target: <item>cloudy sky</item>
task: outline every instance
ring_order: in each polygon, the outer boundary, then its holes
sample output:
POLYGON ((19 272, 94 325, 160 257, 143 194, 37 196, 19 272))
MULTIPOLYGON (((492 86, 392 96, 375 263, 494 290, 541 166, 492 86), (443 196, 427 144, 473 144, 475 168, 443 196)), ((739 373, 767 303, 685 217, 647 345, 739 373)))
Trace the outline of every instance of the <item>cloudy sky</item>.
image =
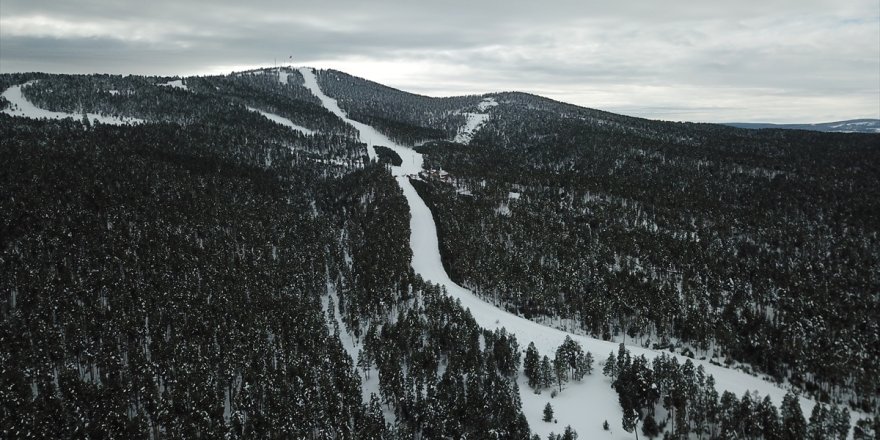
POLYGON ((3 0, 0 4, 0 72, 39 71, 77 73, 93 72, 180 75, 219 73, 287 61, 291 55, 295 64, 338 69, 409 91, 435 96, 507 90, 526 91, 589 107, 657 119, 703 121, 815 122, 865 117, 880 118, 880 0, 603 0, 411 1, 221 0, 197 2, 158 0, 3 0))

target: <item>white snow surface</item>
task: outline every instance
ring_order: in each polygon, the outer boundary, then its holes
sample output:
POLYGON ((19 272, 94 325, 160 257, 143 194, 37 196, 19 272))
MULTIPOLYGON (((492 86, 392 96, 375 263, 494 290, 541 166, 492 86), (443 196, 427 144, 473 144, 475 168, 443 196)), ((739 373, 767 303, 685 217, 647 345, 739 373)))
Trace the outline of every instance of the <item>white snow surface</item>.
MULTIPOLYGON (((544 438, 551 432, 561 433, 568 424, 584 439, 630 440, 635 436, 621 429, 621 411, 616 393, 610 386, 610 380, 601 374, 602 364, 609 354, 618 350, 617 343, 569 333, 539 324, 495 307, 452 281, 443 267, 440 256, 436 226, 431 213, 410 182, 409 177, 421 170, 422 159, 420 154, 383 136, 367 125, 348 119, 333 99, 329 98, 321 92, 311 68, 300 68, 307 86, 328 109, 358 129, 362 140, 371 145, 385 145, 399 153, 404 166, 391 168, 410 208, 410 244, 413 256, 411 263, 413 269, 425 279, 444 286, 450 296, 460 301, 462 306, 468 309, 480 326, 490 330, 503 328, 515 335, 522 350, 533 341, 541 355, 555 356, 555 351, 568 335, 586 350, 592 353, 595 360, 593 373, 580 382, 570 381, 558 396, 551 399, 549 389, 537 395, 528 387, 526 377, 521 372, 518 380, 523 410, 532 431, 544 438), (557 423, 548 423, 541 420, 544 406, 549 402, 553 406, 557 423), (607 420, 611 431, 603 431, 602 424, 607 420)), ((775 405, 780 406, 786 390, 767 381, 740 371, 710 364, 709 362, 691 359, 695 366, 702 365, 707 375, 715 377, 717 392, 730 391, 741 397, 745 392, 756 391, 762 396, 769 395, 775 405)), ((628 345, 627 349, 635 356, 643 355, 650 360, 664 352, 628 345)), ((801 397, 800 404, 805 415, 809 415, 815 402, 801 397)), ((688 358, 676 354, 680 363, 684 363, 688 358)), ((853 421, 859 416, 853 413, 853 421)))
POLYGON ((470 142, 477 130, 488 120, 489 116, 486 112, 489 108, 499 105, 498 104, 493 97, 486 97, 477 106, 480 113, 464 113, 467 118, 467 120, 464 126, 460 127, 454 139, 454 142, 466 144, 470 142))
POLYGON ((460 127, 454 139, 455 142, 465 144, 469 143, 478 128, 489 118, 489 114, 479 113, 465 113, 467 120, 464 126, 460 127))
POLYGON ((498 105, 498 102, 492 97, 487 97, 482 100, 478 105, 478 109, 482 112, 484 112, 490 108, 498 105))
POLYGON ((422 156, 411 149, 398 144, 374 128, 363 123, 349 119, 346 114, 338 105, 336 100, 325 95, 320 88, 312 69, 304 67, 299 69, 304 79, 304 86, 310 90, 321 101, 325 108, 338 116, 357 130, 361 141, 367 144, 367 150, 370 160, 375 159, 376 155, 375 151, 372 147, 376 145, 386 146, 399 154, 403 160, 401 167, 392 167, 392 171, 395 176, 417 175, 423 168, 422 156))
POLYGON ((178 88, 184 90, 188 90, 188 87, 182 83, 184 82, 180 79, 176 80, 173 80, 166 83, 160 84, 158 85, 161 86, 167 87, 178 88))
POLYGON ((280 83, 285 85, 288 84, 288 78, 289 74, 290 73, 283 69, 279 68, 278 73, 278 78, 280 83))
POLYGON ((267 112, 248 106, 247 109, 253 112, 259 113, 266 118, 276 123, 293 129, 301 132, 307 135, 311 135, 315 133, 315 131, 299 125, 294 123, 290 120, 279 115, 267 112))
MULTIPOLYGON (((1 94, 12 104, 1 112, 14 116, 18 116, 36 119, 63 119, 72 118, 80 121, 84 115, 69 113, 52 111, 40 108, 34 105, 23 96, 21 88, 32 83, 32 81, 24 84, 12 86, 1 94)), ((104 124, 121 125, 126 125, 144 123, 145 121, 137 118, 110 116, 93 113, 87 113, 88 119, 93 122, 97 121, 104 124)))

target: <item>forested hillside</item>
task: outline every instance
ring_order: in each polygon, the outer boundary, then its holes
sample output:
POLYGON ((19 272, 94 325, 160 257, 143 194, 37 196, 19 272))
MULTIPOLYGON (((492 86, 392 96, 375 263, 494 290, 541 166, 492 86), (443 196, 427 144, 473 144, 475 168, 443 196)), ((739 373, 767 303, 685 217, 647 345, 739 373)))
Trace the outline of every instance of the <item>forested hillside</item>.
POLYGON ((683 343, 699 356, 718 356, 722 361, 747 363, 779 380, 787 379, 826 400, 849 402, 868 411, 877 406, 880 335, 877 293, 880 289, 880 244, 877 237, 880 202, 869 189, 880 185, 880 152, 877 135, 826 134, 795 131, 752 131, 714 125, 663 123, 605 114, 526 95, 500 95, 489 120, 469 145, 436 142, 419 148, 426 154, 426 166, 445 171, 417 187, 438 218, 444 262, 453 277, 498 304, 530 318, 570 318, 569 326, 606 339, 613 337, 661 347, 683 343))
POLYGON ((336 71, 316 71, 320 86, 347 114, 316 97, 311 71, 284 68, 187 78, 99 75, 0 74, 0 302, 0 438, 297 438, 326 439, 541 438, 574 440, 581 411, 600 411, 615 418, 582 429, 581 439, 596 435, 726 439, 875 438, 880 430, 878 396, 880 369, 880 201, 873 194, 880 183, 878 137, 659 122, 620 116, 518 92, 437 99, 411 94, 336 71), (423 279, 415 265, 420 227, 427 223, 446 270, 441 279, 423 279), (554 335, 550 343, 502 325, 510 317, 554 335), (497 307, 570 333, 560 333, 506 313, 470 295, 470 304, 447 275, 497 307), (776 383, 745 389, 729 376, 763 373, 776 383), (363 144, 362 121, 385 134, 387 146, 363 144), (427 170, 416 176, 422 157, 397 143, 419 145, 427 170), (618 400, 595 402, 596 385, 618 400), (720 389, 708 369, 729 383, 720 389), (428 221, 416 219, 414 199, 428 221), (529 405, 541 399, 542 414, 529 405))
POLYGON ((327 95, 337 100, 341 108, 346 111, 350 118, 373 126, 389 137, 404 144, 414 144, 428 140, 452 138, 460 127, 465 124, 466 118, 464 112, 476 106, 482 98, 476 96, 470 96, 443 98, 434 98, 405 92, 334 70, 323 70, 316 73, 322 88, 327 95))
POLYGON ((352 129, 327 111, 308 110, 314 99, 282 91, 279 97, 261 73, 236 77, 187 79, 188 90, 158 86, 159 78, 25 75, 0 75, 5 86, 33 81, 26 95, 56 111, 137 115, 151 122, 129 126, 112 126, 81 119, 46 121, 0 115, 0 154, 3 158, 0 236, 0 314, 0 364, 0 432, 4 438, 122 437, 131 438, 229 437, 234 438, 403 438, 430 429, 451 437, 494 430, 510 438, 526 438, 530 431, 521 414, 512 374, 517 368, 497 360, 498 354, 517 355, 515 342, 480 345, 495 335, 483 332, 462 308, 410 273, 406 204, 385 167, 365 164, 366 146, 347 136, 352 129), (295 111, 284 111, 288 98, 317 118, 296 120, 326 133, 307 136, 279 125, 244 107, 250 104, 294 118, 295 111), (364 342, 364 356, 352 359, 339 338, 351 338, 324 306, 329 293, 336 292, 343 319, 364 342), (127 86, 144 100, 116 101, 109 92, 94 99, 95 89, 120 90, 127 86), (362 392, 362 371, 378 370, 379 388, 362 392), (493 411, 472 411, 472 404, 492 401, 493 411), (240 90, 220 97, 220 88, 240 90))

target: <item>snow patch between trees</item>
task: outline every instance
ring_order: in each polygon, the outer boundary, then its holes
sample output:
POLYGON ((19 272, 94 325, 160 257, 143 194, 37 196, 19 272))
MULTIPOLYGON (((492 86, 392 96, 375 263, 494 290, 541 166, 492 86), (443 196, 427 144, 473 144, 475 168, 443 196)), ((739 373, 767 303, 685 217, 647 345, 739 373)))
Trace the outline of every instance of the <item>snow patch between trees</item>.
POLYGON ((286 85, 288 84, 288 80, 289 72, 283 69, 279 68, 278 71, 278 79, 281 84, 286 85))
POLYGON ((176 88, 184 90, 188 90, 187 84, 186 86, 181 79, 171 81, 162 84, 158 84, 159 86, 176 88))
POLYGON ((476 106, 481 113, 464 113, 467 118, 465 125, 460 128, 454 139, 454 142, 466 144, 470 142, 476 132, 489 118, 487 110, 498 105, 497 101, 491 97, 486 97, 476 106))

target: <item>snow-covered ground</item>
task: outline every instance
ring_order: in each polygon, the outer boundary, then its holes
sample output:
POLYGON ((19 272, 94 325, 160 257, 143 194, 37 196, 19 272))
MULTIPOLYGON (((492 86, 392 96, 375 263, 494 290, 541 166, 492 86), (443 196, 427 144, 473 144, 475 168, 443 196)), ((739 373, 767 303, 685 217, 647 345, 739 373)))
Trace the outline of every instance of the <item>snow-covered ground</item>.
POLYGON ((346 114, 338 105, 336 100, 325 95, 320 88, 312 69, 304 67, 299 69, 304 79, 304 84, 322 103, 325 107, 358 130, 361 141, 367 144, 368 155, 371 160, 376 158, 375 150, 371 147, 378 145, 389 147, 400 155, 403 160, 402 166, 392 168, 394 176, 417 175, 423 168, 422 156, 416 153, 410 148, 401 146, 374 128, 363 123, 349 119, 346 114))
POLYGON ((477 129, 489 118, 489 114, 479 113, 465 113, 467 120, 464 126, 460 127, 454 139, 455 142, 465 144, 469 143, 477 129))
POLYGON ((487 97, 478 104, 478 109, 481 113, 464 113, 467 118, 467 120, 464 126, 460 127, 454 139, 454 142, 466 144, 470 142, 479 127, 483 125, 488 120, 489 116, 486 112, 489 108, 499 105, 492 97, 487 97))
MULTIPOLYGON (((327 294, 322 304, 324 312, 327 317, 327 322, 328 328, 331 333, 335 331, 335 327, 339 329, 339 338, 344 349, 352 359, 353 364, 355 367, 361 380, 362 400, 364 404, 369 405, 371 401, 371 395, 380 396, 379 385, 379 375, 377 370, 374 368, 368 378, 361 369, 356 369, 356 364, 359 353, 362 349, 362 344, 355 340, 354 336, 347 332, 339 310, 339 301, 335 286, 329 280, 327 283, 327 294), (331 321, 329 317, 331 309, 334 317, 336 321, 331 321), (330 307, 332 301, 333 308, 330 307)), ((395 420, 396 416, 387 407, 383 406, 383 416, 387 422, 391 422, 395 420)))
POLYGON ((184 82, 180 79, 176 80, 170 81, 169 82, 161 84, 158 85, 160 86, 176 88, 184 90, 188 90, 188 87, 183 83, 184 82))
MULTIPOLYGON (((23 95, 21 88, 32 83, 30 82, 25 84, 12 86, 2 93, 2 96, 12 104, 1 112, 14 116, 18 116, 36 119, 63 119, 72 118, 80 121, 84 115, 69 113, 52 111, 39 108, 26 99, 23 95)), ((87 116, 89 120, 93 122, 97 121, 104 124, 123 125, 136 124, 146 122, 138 118, 110 116, 93 113, 88 113, 87 116)))
MULTIPOLYGON (((610 380, 601 374, 601 364, 611 352, 617 353, 618 344, 551 328, 509 313, 484 301, 451 280, 442 265, 440 256, 435 222, 430 211, 407 178, 421 170, 422 156, 411 149, 393 142, 367 125, 348 119, 335 101, 322 93, 311 69, 301 68, 307 86, 327 108, 358 129, 362 140, 370 145, 385 145, 396 151, 403 160, 403 167, 392 167, 392 171, 410 207, 412 268, 425 279, 444 286, 450 296, 460 300, 463 307, 468 308, 479 325, 488 329, 504 328, 516 336, 520 347, 526 348, 533 341, 540 353, 552 357, 567 335, 593 354, 596 361, 593 373, 581 382, 569 382, 561 394, 552 399, 548 390, 537 396, 528 386, 524 375, 520 374, 519 385, 524 413, 532 430, 545 438, 550 431, 560 433, 569 424, 583 439, 632 439, 634 435, 621 429, 621 413, 616 392, 610 388, 610 380), (554 407, 556 424, 541 421, 543 408, 548 401, 554 407), (611 431, 603 431, 602 424, 607 420, 611 431)), ((695 365, 702 365, 706 372, 715 378, 717 392, 730 391, 741 397, 746 391, 757 391, 762 397, 768 394, 776 405, 780 405, 786 390, 768 382, 740 371, 713 365, 706 361, 692 360, 695 365)), ((647 349, 639 346, 626 346, 634 356, 644 355, 650 360, 664 352, 647 349)), ((814 401, 802 398, 800 404, 805 415, 810 415, 814 401)), ((678 356, 682 364, 687 358, 678 356)), ((371 158, 376 153, 370 151, 371 158)))
POLYGON ((289 73, 285 69, 279 68, 278 71, 278 79, 281 84, 288 84, 288 79, 289 73))
POLYGON ((493 98, 495 97, 486 97, 488 98, 484 98, 478 105, 478 108, 480 112, 484 112, 488 110, 489 108, 494 107, 498 105, 498 102, 493 98))
MULTIPOLYGON (((604 361, 612 351, 616 353, 618 344, 557 330, 514 315, 483 301, 468 290, 457 285, 448 277, 441 263, 435 224, 430 211, 407 179, 398 176, 398 182, 403 189, 411 210, 411 246, 413 253, 412 266, 423 278, 445 286, 450 295, 460 300, 463 307, 468 308, 480 326, 490 329, 505 327, 508 332, 515 334, 522 348, 533 341, 542 355, 553 356, 557 347, 569 336, 591 352, 597 361, 604 361)), ((617 395, 610 387, 610 381, 601 374, 601 365, 581 383, 571 382, 559 396, 552 400, 547 392, 536 396, 528 387, 524 376, 519 377, 524 412, 532 429, 543 437, 551 431, 558 432, 569 424, 584 438, 614 438, 627 439, 633 436, 620 429, 621 411, 617 403, 617 395), (556 412, 557 425, 541 422, 542 409, 550 401, 556 412), (612 428, 612 435, 602 430, 603 420, 607 420, 612 428)), ((714 376, 719 393, 728 390, 740 396, 747 391, 757 390, 762 396, 769 394, 776 405, 780 405, 786 391, 767 382, 739 371, 717 366, 704 361, 692 360, 696 365, 702 365, 708 374, 714 376)), ((627 346, 634 356, 645 355, 649 360, 663 353, 635 346, 627 346)), ((805 414, 810 414, 814 402, 802 398, 801 404, 805 414)), ((679 356, 679 361, 684 362, 686 358, 679 356)))
POLYGON ((278 115, 260 110, 252 107, 247 107, 249 110, 260 114, 266 118, 274 122, 301 132, 308 135, 311 135, 315 133, 315 131, 302 126, 298 125, 294 123, 288 119, 278 115))

